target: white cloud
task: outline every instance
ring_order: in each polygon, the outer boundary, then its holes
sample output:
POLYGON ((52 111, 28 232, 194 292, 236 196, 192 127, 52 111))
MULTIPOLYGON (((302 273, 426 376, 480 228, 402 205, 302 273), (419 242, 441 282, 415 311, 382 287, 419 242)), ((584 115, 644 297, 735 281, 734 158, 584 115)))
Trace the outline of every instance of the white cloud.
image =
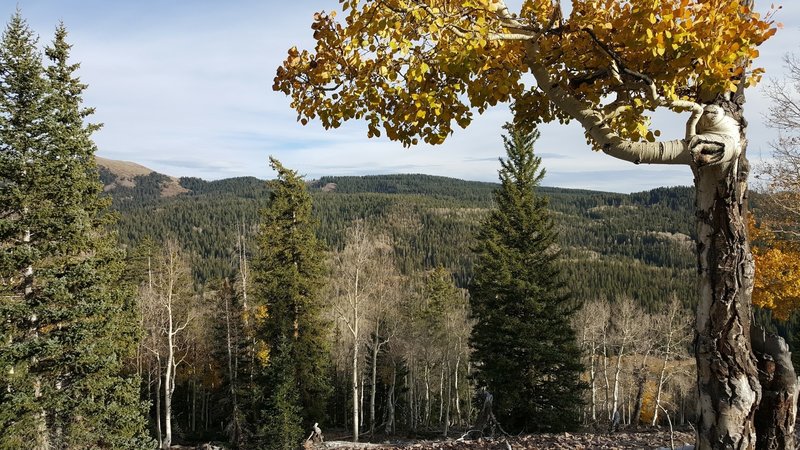
MULTIPOLYGON (((323 175, 414 172, 488 181, 496 180, 496 158, 502 154, 501 125, 511 117, 506 107, 491 110, 465 130, 458 130, 443 146, 408 149, 384 139, 367 139, 364 125, 356 122, 328 132, 315 123, 305 127, 298 125, 285 97, 271 90, 273 74, 290 46, 308 47, 312 43, 310 25, 313 11, 338 8, 336 0, 314 0, 290 3, 255 0, 231 2, 197 1, 158 2, 153 0, 137 2, 19 0, 20 8, 46 43, 55 24, 62 18, 70 31, 74 59, 82 63, 80 75, 90 86, 85 96, 86 104, 97 107, 96 119, 106 125, 94 136, 102 156, 135 161, 171 175, 216 178, 245 175, 271 177, 265 158, 271 154, 311 178, 323 175)), ((537 145, 549 174, 544 184, 621 191, 633 191, 664 185, 691 184, 691 175, 686 168, 638 167, 589 151, 579 127, 554 125, 542 127, 542 136, 537 145)), ((763 46, 758 64, 767 67, 769 75, 782 76, 781 56, 800 42, 800 2, 787 2, 777 18, 787 26, 763 46)), ((761 116, 769 105, 758 88, 748 93, 749 132, 751 155, 767 150, 774 133, 765 127, 761 116)), ((683 123, 657 116, 665 136, 681 136, 683 123)), ((11 16, 14 7, 10 5, 2 11, 11 16)), ((509 7, 519 7, 520 0, 512 0, 509 7)))

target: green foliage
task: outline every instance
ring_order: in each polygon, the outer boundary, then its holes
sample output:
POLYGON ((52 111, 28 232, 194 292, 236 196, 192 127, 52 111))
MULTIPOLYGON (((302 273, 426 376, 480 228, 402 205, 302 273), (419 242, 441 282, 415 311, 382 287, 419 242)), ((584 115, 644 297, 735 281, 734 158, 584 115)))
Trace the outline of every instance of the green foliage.
MULTIPOLYGON (((538 191, 549 198, 554 221, 559 231, 558 241, 564 252, 564 265, 577 298, 630 296, 651 312, 664 303, 664 292, 673 291, 689 305, 695 304, 695 264, 692 217, 693 193, 692 188, 662 188, 634 194, 624 194, 542 187, 538 191)), ((478 226, 492 205, 491 192, 498 185, 422 175, 382 175, 358 177, 326 177, 308 185, 314 201, 313 213, 318 221, 317 236, 330 249, 341 248, 345 229, 354 219, 365 219, 370 227, 393 238, 397 265, 405 275, 439 266, 446 266, 454 275, 458 285, 464 288, 472 276, 474 257, 470 251, 478 226)), ((158 241, 174 235, 189 254, 196 284, 234 276, 231 260, 234 253, 235 231, 243 221, 252 231, 257 220, 257 210, 267 205, 268 189, 255 178, 239 178, 209 182, 184 178, 181 182, 190 192, 174 197, 145 197, 127 190, 113 189, 114 206, 120 213, 120 235, 123 242, 133 246, 148 235, 158 241)))
POLYGON ((295 347, 287 336, 282 336, 276 348, 269 366, 266 378, 269 391, 262 414, 264 420, 259 428, 257 438, 263 444, 263 448, 271 450, 296 450, 302 438, 300 398, 298 391, 298 381, 295 374, 296 367, 293 361, 292 347, 295 347))
MULTIPOLYGON (((329 324, 323 319, 321 291, 324 273, 324 255, 315 235, 315 221, 311 214, 312 202, 302 178, 295 172, 285 168, 276 159, 271 159, 271 165, 278 173, 278 178, 268 183, 271 191, 269 206, 262 210, 258 237, 259 253, 254 263, 254 314, 257 342, 256 346, 257 358, 268 374, 283 368, 273 369, 273 356, 276 351, 283 351, 291 362, 292 374, 297 386, 299 412, 305 425, 321 422, 331 390, 327 376, 329 324), (286 340, 285 349, 279 350, 279 344, 286 340)), ((271 385, 262 385, 267 391, 268 402, 276 403, 275 395, 285 395, 273 390, 271 385)))
POLYGON ((79 65, 68 63, 70 46, 66 42, 66 29, 58 26, 53 44, 44 50, 50 65, 44 68, 32 33, 18 12, 10 21, 0 44, 0 156, 0 246, 3 256, 0 260, 0 312, 3 341, 0 347, 0 383, 5 387, 0 394, 0 448, 25 448, 34 445, 48 445, 58 448, 146 448, 150 443, 144 428, 143 407, 138 398, 138 382, 124 373, 123 362, 134 350, 136 332, 130 293, 121 282, 122 268, 113 233, 107 232, 110 220, 94 160, 95 148, 90 136, 98 126, 84 123, 93 110, 82 107, 82 93, 85 88, 73 74, 79 65))
POLYGON ((454 284, 452 275, 446 268, 439 266, 424 275, 421 293, 417 300, 417 304, 413 306, 410 314, 414 329, 414 340, 424 343, 422 347, 427 351, 433 348, 437 341, 445 338, 446 331, 445 327, 446 315, 450 310, 455 309, 464 301, 464 296, 454 284))
POLYGON ((483 223, 475 250, 478 255, 474 280, 470 286, 472 313, 476 321, 471 338, 477 370, 476 380, 495 396, 495 412, 502 424, 515 430, 558 431, 573 429, 578 426, 583 384, 580 379, 583 368, 580 362, 580 352, 569 322, 574 309, 568 300, 564 277, 559 264, 554 225, 547 209, 547 199, 536 194, 535 190, 545 173, 539 169, 541 159, 533 154, 533 144, 539 133, 525 133, 509 128, 510 137, 504 137, 508 159, 502 160, 500 174, 501 186, 495 196, 497 207, 483 223))

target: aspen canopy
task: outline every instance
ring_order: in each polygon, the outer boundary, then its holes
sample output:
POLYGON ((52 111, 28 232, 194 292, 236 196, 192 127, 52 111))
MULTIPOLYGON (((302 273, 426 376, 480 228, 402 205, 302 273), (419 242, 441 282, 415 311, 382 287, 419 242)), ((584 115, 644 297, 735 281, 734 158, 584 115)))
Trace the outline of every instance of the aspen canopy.
POLYGON ((788 359, 788 348, 780 338, 750 328, 754 265, 747 234, 747 195, 746 122, 743 115, 744 89, 757 84, 764 70, 750 64, 758 55, 757 47, 776 32, 775 9, 759 15, 751 0, 572 0, 570 9, 563 8, 559 0, 525 0, 516 14, 501 0, 339 0, 343 19, 332 12, 315 13, 312 25, 316 45, 313 51, 293 49, 277 72, 273 88, 288 95, 301 123, 317 118, 327 128, 335 128, 351 118, 367 121, 369 137, 384 135, 407 146, 419 143, 440 144, 453 132, 454 126, 467 127, 474 116, 499 103, 510 103, 518 127, 533 129, 539 123, 579 121, 592 148, 633 163, 688 165, 695 178, 699 293, 694 347, 698 365, 697 448, 792 448, 797 382, 788 359), (659 142, 660 132, 650 128, 650 113, 659 108, 688 113, 685 136, 659 142))
POLYGON ((660 133, 648 130, 648 111, 664 106, 679 111, 696 108, 706 92, 736 91, 740 85, 752 86, 760 79, 763 69, 750 67, 750 61, 758 55, 757 47, 776 31, 769 14, 764 18, 734 0, 630 1, 608 0, 574 1, 569 19, 563 19, 560 5, 550 0, 526 0, 519 15, 511 14, 501 0, 450 1, 446 0, 342 0, 345 22, 336 21, 336 12, 315 14, 312 26, 317 44, 314 52, 292 48, 275 79, 274 89, 288 94, 302 124, 317 117, 326 128, 337 128, 345 119, 364 119, 369 125, 369 136, 385 135, 408 146, 423 141, 432 144, 442 143, 452 132, 454 123, 464 129, 475 115, 498 103, 512 102, 518 119, 530 123, 572 120, 601 125, 586 132, 597 148, 616 136, 633 141, 654 141, 660 133), (532 72, 538 83, 527 87, 522 76, 532 72))

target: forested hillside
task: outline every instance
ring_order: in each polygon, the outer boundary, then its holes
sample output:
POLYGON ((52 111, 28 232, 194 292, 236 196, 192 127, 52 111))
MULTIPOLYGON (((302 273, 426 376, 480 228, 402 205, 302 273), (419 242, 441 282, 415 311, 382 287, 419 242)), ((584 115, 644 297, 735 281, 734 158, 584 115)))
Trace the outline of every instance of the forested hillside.
MULTIPOLYGON (((463 429, 475 416, 473 375, 468 337, 474 322, 465 304, 473 271, 478 230, 495 205, 493 193, 500 185, 423 175, 335 176, 307 181, 318 238, 326 255, 313 257, 326 260, 325 317, 331 327, 329 368, 331 393, 324 420, 326 427, 348 433, 357 414, 368 433, 439 433, 450 425, 463 429), (361 320, 375 328, 358 334, 343 324, 361 320), (350 299, 372 297, 365 312, 351 306, 350 299), (352 408, 356 380, 361 393, 359 413, 352 408), (364 287, 353 282, 361 270, 364 287)), ((627 194, 543 187, 536 190, 547 197, 562 257, 558 261, 575 305, 584 305, 571 323, 578 334, 588 386, 580 423, 604 428, 617 409, 623 424, 656 423, 665 419, 655 412, 663 400, 678 424, 692 419, 694 367, 690 360, 691 308, 697 304, 691 188, 677 187, 627 194), (614 389, 602 389, 602 379, 610 379, 614 389)), ((118 216, 119 238, 129 251, 129 277, 140 285, 145 330, 156 330, 158 314, 151 311, 146 300, 159 292, 159 279, 175 248, 183 312, 179 319, 193 322, 189 334, 180 338, 189 359, 176 381, 175 416, 183 439, 221 438, 244 445, 257 434, 273 432, 251 428, 262 420, 248 415, 247 390, 252 354, 242 336, 248 335, 250 313, 257 324, 261 313, 251 305, 261 294, 249 271, 263 271, 265 255, 282 243, 259 232, 260 213, 273 207, 267 182, 251 177, 206 181, 196 178, 179 178, 181 193, 175 195, 174 178, 151 171, 120 183, 113 168, 101 168, 101 175, 118 216), (236 360, 241 359, 240 374, 225 374, 225 345, 236 360), (208 330, 217 337, 209 344, 208 330), (160 257, 158 246, 169 250, 160 257), (229 392, 245 396, 238 401, 229 392)), ((160 416, 157 396, 159 365, 143 351, 139 370, 152 403, 151 418, 160 416)), ((774 326, 767 311, 757 309, 757 321, 774 326)))
MULTIPOLYGON (((575 297, 583 299, 628 295, 650 310, 663 303, 673 291, 687 305, 694 302, 694 265, 691 210, 692 193, 690 188, 676 187, 631 194, 625 194, 542 187, 541 192, 548 196, 558 228, 566 268, 575 297)), ((470 251, 478 223, 492 205, 492 192, 498 185, 424 175, 383 175, 356 177, 325 177, 308 183, 314 199, 314 212, 319 221, 318 236, 331 249, 341 248, 344 230, 356 219, 363 219, 393 237, 398 264, 405 274, 443 264, 453 272, 459 285, 464 288, 472 275, 473 258, 470 251)), ((233 275, 236 231, 243 226, 249 235, 255 231, 258 209, 266 206, 268 194, 265 182, 252 177, 236 178, 209 182, 195 178, 180 178, 180 184, 188 192, 175 196, 167 196, 161 191, 171 178, 154 172, 137 178, 133 186, 116 185, 109 191, 120 214, 120 237, 124 244, 134 246, 147 236, 159 243, 169 237, 176 238, 191 256, 194 279, 198 284, 233 275)), ((113 171, 103 170, 103 180, 108 186, 115 182, 113 171)))

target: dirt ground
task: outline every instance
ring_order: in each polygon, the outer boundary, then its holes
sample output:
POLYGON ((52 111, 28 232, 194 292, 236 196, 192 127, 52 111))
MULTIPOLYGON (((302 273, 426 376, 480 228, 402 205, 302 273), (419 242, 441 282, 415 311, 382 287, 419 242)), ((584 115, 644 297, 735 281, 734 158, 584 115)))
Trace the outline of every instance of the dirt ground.
MULTIPOLYGON (((317 449, 359 449, 382 450, 398 449, 413 450, 518 450, 549 449, 648 449, 671 448, 670 431, 645 431, 636 433, 620 432, 611 434, 579 433, 541 434, 507 437, 485 438, 466 440, 449 439, 445 440, 403 441, 393 441, 381 443, 359 444, 355 445, 344 441, 333 441, 311 447, 317 449)), ((694 443, 694 433, 681 431, 672 436, 675 449, 686 448, 694 443)))

